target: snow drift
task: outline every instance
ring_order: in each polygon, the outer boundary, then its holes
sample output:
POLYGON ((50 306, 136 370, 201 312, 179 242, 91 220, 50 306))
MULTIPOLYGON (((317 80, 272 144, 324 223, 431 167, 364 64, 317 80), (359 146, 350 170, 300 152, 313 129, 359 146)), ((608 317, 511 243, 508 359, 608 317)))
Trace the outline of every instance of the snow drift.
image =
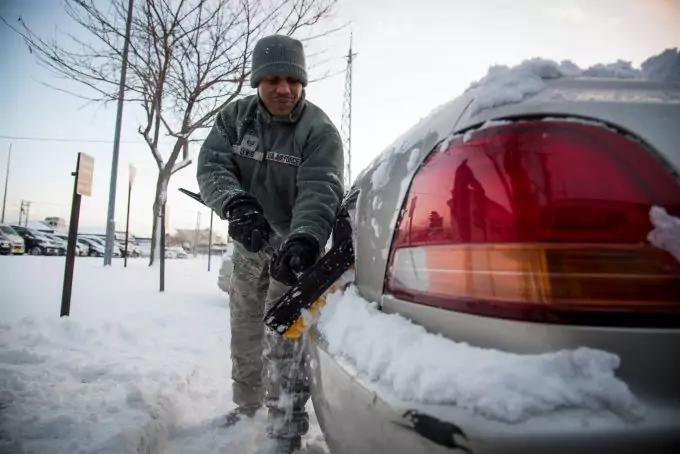
POLYGON ((387 314, 380 311, 375 303, 369 303, 359 295, 355 286, 330 295, 318 321, 318 327, 327 342, 329 354, 348 360, 362 374, 372 381, 388 387, 402 400, 430 404, 449 404, 483 417, 508 423, 515 423, 562 409, 608 410, 627 421, 637 421, 644 417, 644 410, 627 385, 614 375, 621 361, 617 356, 603 351, 586 348, 531 355, 522 355, 475 347, 432 334, 397 314, 387 314))

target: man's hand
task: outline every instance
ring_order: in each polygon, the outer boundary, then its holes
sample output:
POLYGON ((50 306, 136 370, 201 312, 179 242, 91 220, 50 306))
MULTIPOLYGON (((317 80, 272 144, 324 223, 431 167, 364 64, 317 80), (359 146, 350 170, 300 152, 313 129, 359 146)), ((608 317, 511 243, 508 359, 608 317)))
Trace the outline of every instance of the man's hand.
POLYGON ((250 252, 259 252, 269 239, 269 235, 270 227, 260 208, 250 203, 242 203, 229 210, 228 217, 229 225, 228 230, 229 234, 233 239, 241 244, 250 252))
POLYGON ((319 254, 319 245, 316 239, 308 235, 297 235, 287 240, 274 255, 270 264, 270 277, 289 286, 294 285, 297 281, 297 275, 305 271, 314 264, 319 254))

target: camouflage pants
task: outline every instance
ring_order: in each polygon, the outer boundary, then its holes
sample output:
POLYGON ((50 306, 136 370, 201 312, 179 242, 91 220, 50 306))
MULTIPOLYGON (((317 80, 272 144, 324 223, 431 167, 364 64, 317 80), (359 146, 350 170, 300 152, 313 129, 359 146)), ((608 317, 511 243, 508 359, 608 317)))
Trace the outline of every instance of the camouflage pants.
POLYGON ((266 328, 263 322, 264 313, 289 287, 269 277, 269 257, 263 253, 250 253, 239 244, 235 243, 231 281, 230 307, 231 321, 231 346, 233 393, 234 403, 240 406, 261 405, 263 401, 268 408, 268 432, 271 437, 290 438, 303 435, 309 430, 308 416, 305 407, 310 395, 308 377, 305 365, 306 352, 306 337, 296 340, 286 339, 266 328))

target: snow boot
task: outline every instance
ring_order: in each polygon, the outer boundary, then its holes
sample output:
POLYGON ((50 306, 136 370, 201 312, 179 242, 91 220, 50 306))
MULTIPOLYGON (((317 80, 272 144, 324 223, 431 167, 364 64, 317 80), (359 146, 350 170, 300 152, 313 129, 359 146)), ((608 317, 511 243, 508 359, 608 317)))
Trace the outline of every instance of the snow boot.
POLYGON ((223 421, 222 427, 232 427, 244 418, 248 418, 252 419, 256 413, 261 407, 259 404, 254 406, 239 406, 235 409, 226 414, 223 421))
POLYGON ((255 452, 255 454, 295 454, 300 452, 301 446, 301 437, 296 437, 292 438, 268 438, 255 452))

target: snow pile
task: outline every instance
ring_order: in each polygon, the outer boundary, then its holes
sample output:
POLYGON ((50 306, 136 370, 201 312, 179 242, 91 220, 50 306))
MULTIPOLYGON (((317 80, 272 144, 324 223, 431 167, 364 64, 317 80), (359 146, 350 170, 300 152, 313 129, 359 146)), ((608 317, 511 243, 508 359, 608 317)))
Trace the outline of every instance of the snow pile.
POLYGON ((680 81, 680 51, 677 49, 668 49, 658 55, 651 57, 641 64, 641 68, 646 77, 651 80, 664 81, 680 81))
POLYGON ((650 219, 654 228, 648 235, 648 241, 656 247, 667 251, 673 255, 680 262, 680 219, 669 215, 665 209, 661 207, 654 206, 650 210, 650 219))
POLYGON ((633 68, 631 62, 620 60, 615 61, 617 62, 606 64, 597 64, 583 71, 582 70, 582 75, 590 77, 603 77, 614 78, 629 79, 640 78, 643 74, 638 70, 633 68))
POLYGON ((495 65, 490 68, 485 76, 479 81, 471 84, 467 91, 479 88, 484 88, 484 96, 476 96, 469 108, 471 116, 483 110, 507 104, 519 102, 526 98, 542 91, 546 86, 543 80, 548 79, 553 79, 565 76, 569 71, 552 61, 536 58, 527 60, 511 68, 504 65, 495 65))
POLYGON ((348 360, 370 380, 389 387, 399 399, 430 404, 450 404, 486 418, 510 423, 514 423, 561 409, 574 408, 597 410, 607 409, 627 421, 640 420, 644 414, 643 409, 626 384, 614 375, 620 361, 616 355, 587 348, 536 355, 522 355, 475 347, 432 334, 397 314, 385 314, 361 298, 355 286, 351 286, 344 292, 337 292, 330 296, 318 322, 319 329, 327 341, 329 354, 348 360))
POLYGON ((539 93, 546 88, 545 80, 567 77, 575 77, 579 76, 633 79, 646 79, 658 81, 680 82, 680 51, 676 48, 668 49, 660 54, 649 58, 642 64, 640 69, 634 68, 630 62, 619 60, 613 63, 605 64, 601 63, 582 70, 573 62, 566 60, 558 64, 554 61, 538 58, 526 60, 515 66, 497 65, 492 66, 484 77, 478 81, 471 84, 466 91, 474 94, 475 90, 484 89, 483 96, 476 96, 470 107, 470 114, 474 115, 485 109, 496 107, 512 103, 516 103, 539 93))
MULTIPOLYGON (((214 258, 212 272, 208 273, 205 258, 166 261, 166 292, 158 293, 158 267, 147 267, 146 259, 128 260, 128 269, 115 259, 112 268, 103 268, 99 259, 76 258, 71 317, 59 318, 64 259, 55 257, 0 257, 0 276, 4 276, 0 302, 0 452, 67 454, 99 453, 104 454, 201 454, 219 451, 240 454, 253 453, 256 437, 264 434, 265 411, 250 428, 240 426, 232 431, 216 426, 215 422, 234 406, 232 401, 228 297, 216 287, 218 258, 214 258), (37 278, 40 285, 25 285, 37 278)), ((321 434, 311 412, 308 440, 321 434)))

